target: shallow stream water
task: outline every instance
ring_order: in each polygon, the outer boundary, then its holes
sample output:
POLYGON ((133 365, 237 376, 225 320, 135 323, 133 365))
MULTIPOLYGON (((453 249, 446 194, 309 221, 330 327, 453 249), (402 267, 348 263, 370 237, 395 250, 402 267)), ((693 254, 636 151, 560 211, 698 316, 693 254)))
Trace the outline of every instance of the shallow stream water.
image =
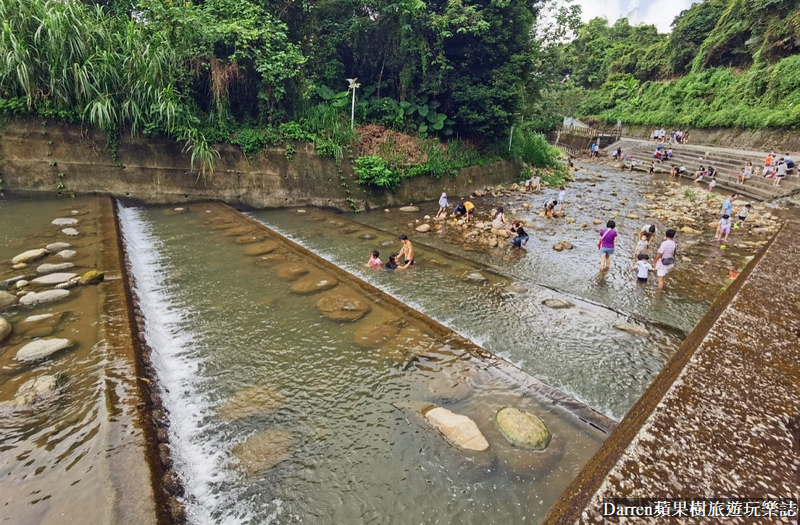
POLYGON ((525 387, 525 375, 456 336, 414 319, 383 296, 291 247, 249 219, 221 205, 193 205, 185 211, 121 207, 120 216, 141 309, 145 314, 148 339, 170 417, 171 444, 176 465, 187 491, 187 506, 191 523, 536 523, 599 446, 605 435, 525 387), (414 407, 432 402, 473 418, 490 443, 489 452, 467 452, 450 445, 421 420, 414 407), (538 413, 553 432, 553 441, 545 452, 527 451, 510 446, 493 426, 492 417, 501 406, 514 406, 538 413), (347 296, 361 306, 338 313, 356 318, 365 306, 367 314, 353 321, 331 319, 324 312, 325 300, 347 296))
MULTIPOLYGON (((149 473, 141 454, 133 467, 127 446, 139 439, 133 429, 130 383, 132 364, 114 344, 114 333, 123 321, 117 311, 104 311, 101 305, 110 292, 108 284, 71 287, 69 296, 56 302, 31 306, 13 305, 1 314, 14 327, 11 336, 0 344, 0 516, 9 523, 58 524, 73 522, 108 523, 116 521, 120 508, 127 505, 116 500, 118 490, 127 483, 119 477, 144 473, 136 482, 148 481, 149 473), (67 338, 72 346, 33 363, 14 360, 19 349, 37 338, 67 338), (20 396, 22 386, 32 378, 55 378, 54 388, 26 402, 20 396), (40 321, 25 323, 29 316, 52 315, 40 321)), ((35 278, 38 265, 70 262, 76 266, 64 271, 80 275, 103 264, 102 250, 117 249, 105 244, 102 227, 114 226, 110 206, 102 207, 97 198, 83 198, 67 201, 5 201, 0 208, 0 281, 22 275, 35 278), (12 269, 11 259, 22 252, 57 242, 68 242, 76 254, 68 260, 51 254, 22 268, 12 269), (56 218, 77 219, 78 236, 69 236, 61 231, 64 227, 50 224, 56 218)), ((30 283, 23 290, 42 291, 53 286, 30 283)), ((109 279, 119 278, 119 269, 106 268, 109 279)))

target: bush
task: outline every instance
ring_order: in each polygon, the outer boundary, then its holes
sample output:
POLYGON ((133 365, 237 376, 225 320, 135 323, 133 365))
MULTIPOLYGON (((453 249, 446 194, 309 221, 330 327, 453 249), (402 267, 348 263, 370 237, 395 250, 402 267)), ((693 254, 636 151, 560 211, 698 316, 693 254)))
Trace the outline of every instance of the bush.
POLYGON ((390 169, 386 164, 384 160, 377 156, 363 156, 356 159, 353 169, 358 177, 358 184, 375 186, 383 188, 387 188, 393 191, 399 186, 401 175, 399 171, 390 169))
POLYGON ((511 154, 513 158, 520 158, 525 162, 535 167, 542 168, 551 168, 557 166, 558 162, 559 150, 549 145, 546 140, 545 136, 539 133, 527 133, 515 131, 512 143, 512 149, 511 154))

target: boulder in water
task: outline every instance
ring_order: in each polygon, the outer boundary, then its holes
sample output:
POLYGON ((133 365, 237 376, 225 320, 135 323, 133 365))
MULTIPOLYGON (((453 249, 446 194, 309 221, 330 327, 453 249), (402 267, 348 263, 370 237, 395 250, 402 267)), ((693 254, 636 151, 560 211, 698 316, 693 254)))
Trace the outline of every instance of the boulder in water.
POLYGON ((550 308, 555 309, 564 309, 571 308, 575 306, 574 304, 568 301, 560 299, 552 298, 542 300, 542 304, 550 308))
POLYGON ((68 296, 70 292, 67 290, 49 290, 41 292, 33 292, 23 296, 19 301, 21 304, 26 306, 45 303, 54 302, 64 298, 68 296))
POLYGON ((46 358, 63 349, 70 347, 73 343, 68 339, 40 339, 30 342, 19 349, 14 359, 20 361, 34 361, 46 358))
POLYGON ((59 377, 55 375, 45 374, 31 379, 25 382, 20 386, 11 402, 12 406, 21 407, 32 404, 55 394, 58 391, 59 377))
POLYGON ((468 397, 471 393, 471 389, 466 376, 466 370, 462 373, 453 373, 441 372, 433 379, 429 383, 428 388, 430 393, 433 398, 441 402, 453 402, 460 401, 468 397))
POLYGON ((53 285, 63 283, 68 281, 72 279, 78 275, 74 273, 53 273, 38 277, 32 280, 32 283, 40 285, 53 285))
POLYGON ((496 413, 494 421, 497 428, 504 437, 512 444, 519 447, 534 450, 543 450, 549 445, 552 436, 540 418, 532 414, 510 407, 504 407, 496 413))
POLYGON ((683 233, 697 235, 703 233, 700 231, 692 228, 688 226, 683 226, 679 231, 683 233))
POLYGON ((51 252, 57 252, 68 248, 71 247, 71 243, 61 242, 57 242, 55 243, 47 244, 46 249, 51 252))
POLYGON ((76 251, 67 249, 57 252, 56 256, 61 258, 68 259, 73 257, 76 255, 76 251))
POLYGON ((323 315, 331 319, 339 321, 355 321, 362 318, 371 311, 371 307, 364 299, 353 294, 334 291, 325 295, 318 300, 316 305, 323 315))
POLYGON ((292 291, 299 294, 311 294, 330 289, 336 286, 338 282, 335 278, 327 276, 316 276, 296 281, 291 287, 292 291))
POLYGON ((553 248, 556 251, 560 252, 564 250, 571 250, 575 247, 573 245, 567 241, 560 241, 560 242, 554 245, 553 248))
POLYGON ((17 296, 4 291, 0 291, 0 311, 16 303, 20 300, 17 296))
POLYGON ((399 208, 399 211, 409 213, 414 212, 418 212, 419 210, 420 209, 416 206, 404 206, 399 208))
POLYGON ((49 251, 43 248, 38 248, 40 249, 35 249, 26 251, 12 258, 12 264, 27 263, 33 262, 42 258, 49 254, 49 251))
POLYGON ((263 255, 274 252, 279 247, 276 243, 269 241, 256 244, 252 244, 248 245, 245 249, 245 253, 249 255, 258 256, 263 255))
POLYGON ((8 321, 0 316, 0 342, 4 341, 12 332, 12 327, 8 321))
POLYGON ((50 223, 56 226, 69 226, 74 225, 78 223, 78 220, 73 218, 58 218, 54 220, 50 223))
POLYGON ((468 274, 464 277, 465 280, 475 282, 483 282, 487 280, 483 275, 477 272, 473 272, 468 274))
POLYGON ((646 328, 631 324, 620 324, 613 327, 617 329, 625 332, 635 336, 649 336, 650 332, 646 328))
POLYGON ((375 235, 374 235, 370 233, 366 233, 360 236, 360 238, 364 240, 370 240, 375 239, 375 235))
POLYGON ((477 451, 484 451, 489 448, 489 444, 473 420, 464 415, 456 414, 442 407, 435 406, 423 414, 428 422, 442 434, 448 442, 463 449, 477 451))
POLYGON ((15 277, 1 281, 0 282, 0 290, 6 290, 10 288, 20 281, 29 279, 29 276, 25 275, 20 275, 15 277))
POLYGON ((219 409, 217 413, 221 419, 230 420, 236 420, 263 414, 274 412, 285 405, 285 395, 279 389, 267 386, 253 386, 244 389, 236 393, 224 404, 219 409))
POLYGON ((246 477, 254 478, 289 458, 293 441, 291 436, 288 432, 280 430, 265 430, 250 437, 245 441, 235 446, 232 451, 233 455, 238 458, 240 467, 244 470, 246 477))
POLYGON ((45 274, 54 272, 58 272, 72 268, 75 266, 73 263, 67 262, 66 263, 54 264, 48 264, 50 263, 43 264, 37 267, 37 274, 45 274))
POLYGON ((420 224, 422 225, 415 227, 416 231, 421 233, 425 233, 430 232, 431 228, 430 224, 420 224))
POLYGON ((65 235, 72 236, 77 236, 80 234, 79 233, 76 229, 72 228, 66 228, 61 230, 65 235))
POLYGON ((284 279, 293 280, 303 276, 309 273, 309 268, 296 264, 288 264, 286 265, 282 265, 279 267, 277 269, 278 276, 284 279))
POLYGON ((97 284, 104 281, 104 272, 96 270, 92 270, 85 273, 81 276, 79 281, 81 285, 86 285, 97 284))

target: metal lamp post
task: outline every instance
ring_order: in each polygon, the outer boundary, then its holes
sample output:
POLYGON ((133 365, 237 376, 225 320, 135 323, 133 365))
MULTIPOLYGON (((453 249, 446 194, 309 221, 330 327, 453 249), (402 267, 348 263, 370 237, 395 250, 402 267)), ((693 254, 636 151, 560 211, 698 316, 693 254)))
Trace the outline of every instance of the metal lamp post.
POLYGON ((356 82, 357 78, 353 78, 349 79, 345 79, 349 82, 348 90, 352 90, 352 94, 351 117, 351 129, 355 128, 354 127, 354 113, 355 107, 356 89, 361 85, 356 82))

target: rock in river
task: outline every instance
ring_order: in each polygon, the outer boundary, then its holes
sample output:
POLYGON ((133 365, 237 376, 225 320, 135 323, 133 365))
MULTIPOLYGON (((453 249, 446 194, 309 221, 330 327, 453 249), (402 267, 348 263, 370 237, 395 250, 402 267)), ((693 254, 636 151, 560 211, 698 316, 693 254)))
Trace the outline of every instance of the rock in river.
POLYGON ((312 277, 296 281, 291 287, 292 291, 299 294, 310 294, 333 288, 338 284, 338 281, 332 277, 326 277, 322 278, 316 277, 312 277))
POLYGON ((97 284, 104 280, 104 272, 96 270, 92 270, 87 272, 80 277, 80 284, 84 285, 97 284))
POLYGON ((53 220, 51 224, 55 225, 56 226, 69 226, 74 225, 78 223, 78 220, 73 218, 58 218, 53 220))
POLYGON ((416 206, 404 206, 399 208, 400 213, 401 212, 405 212, 409 213, 414 212, 418 212, 419 208, 416 206))
POLYGON ((235 420, 273 412, 284 406, 285 402, 285 395, 278 389, 267 386, 254 386, 243 389, 235 394, 223 405, 218 409, 218 415, 221 419, 230 420, 235 420))
POLYGON ((47 249, 41 248, 39 249, 29 250, 22 253, 16 256, 12 260, 12 264, 25 263, 29 263, 35 261, 44 257, 49 253, 47 249))
POLYGON ((68 296, 70 292, 67 290, 48 290, 46 291, 37 293, 35 292, 25 295, 18 301, 23 305, 32 305, 57 301, 68 296))
POLYGON ((53 395, 58 389, 59 378, 55 375, 46 374, 38 376, 27 381, 20 386, 11 402, 12 405, 19 407, 31 404, 39 400, 53 395))
POLYGON ((267 254, 273 252, 278 249, 278 245, 275 242, 267 241, 256 244, 251 244, 245 248, 245 253, 249 255, 258 256, 267 254))
POLYGON ((57 252, 68 248, 71 247, 71 243, 61 242, 57 242, 55 243, 47 244, 46 249, 51 252, 57 252))
POLYGON ((355 321, 362 318, 371 311, 371 307, 364 299, 359 297, 354 294, 343 293, 338 291, 334 291, 326 294, 317 301, 316 305, 323 315, 331 319, 339 321, 355 321))
POLYGON ((464 449, 478 451, 483 451, 489 449, 489 444, 473 420, 463 415, 456 414, 444 408, 436 406, 423 414, 429 423, 433 425, 450 443, 464 449))
POLYGON ((76 251, 67 249, 60 251, 55 255, 62 258, 67 259, 74 257, 76 255, 76 251))
POLYGON ((280 430, 267 430, 249 437, 246 441, 235 446, 232 451, 239 461, 239 465, 244 471, 248 478, 256 477, 283 461, 288 459, 293 441, 290 433, 280 430))
POLYGON ((509 442, 518 447, 535 450, 543 450, 547 447, 551 440, 551 434, 541 420, 535 415, 510 407, 506 407, 499 410, 495 416, 495 424, 499 431, 509 442))
POLYGON ((39 277, 32 280, 33 284, 44 285, 53 285, 62 283, 66 282, 78 275, 74 273, 53 273, 39 277))
POLYGON ((4 291, 0 291, 0 311, 12 305, 17 303, 19 299, 17 296, 4 291))
POLYGON ((278 276, 284 279, 293 280, 303 276, 309 273, 309 268, 293 263, 288 264, 279 266, 277 269, 278 276))
POLYGON ((69 262, 64 263, 56 264, 50 264, 48 263, 37 266, 37 273, 44 274, 66 270, 74 267, 75 265, 69 262))
POLYGON ((12 327, 4 318, 0 317, 0 342, 4 341, 12 332, 12 327))
POLYGON ((77 236, 80 234, 79 233, 76 229, 72 228, 66 228, 61 230, 62 232, 63 233, 69 236, 77 236))
POLYGON ((574 304, 568 301, 560 299, 550 298, 551 299, 546 299, 541 303, 549 308, 558 309, 564 309, 571 308, 575 306, 574 304))
POLYGON ((57 339, 41 339, 35 340, 23 346, 17 353, 14 359, 20 361, 34 361, 46 358, 63 349, 70 347, 73 343, 67 339, 57 339))
POLYGON ((620 324, 613 327, 617 329, 628 333, 635 336, 648 336, 650 335, 649 331, 645 328, 636 325, 628 324, 620 324))
POLYGON ((415 228, 417 232, 424 233, 428 232, 431 230, 431 226, 428 224, 423 224, 415 228))

